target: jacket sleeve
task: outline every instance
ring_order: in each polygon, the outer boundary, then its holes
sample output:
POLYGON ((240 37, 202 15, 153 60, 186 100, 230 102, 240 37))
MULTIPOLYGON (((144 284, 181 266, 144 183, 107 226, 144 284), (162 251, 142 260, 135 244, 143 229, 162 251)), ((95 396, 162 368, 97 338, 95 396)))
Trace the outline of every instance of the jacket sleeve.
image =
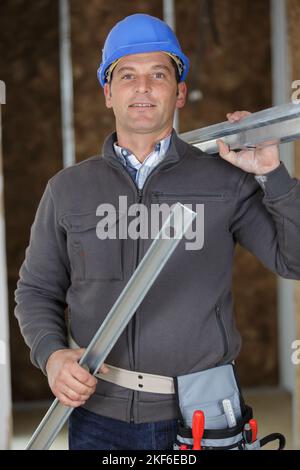
POLYGON ((67 334, 64 313, 66 305, 66 292, 70 284, 70 269, 66 246, 66 238, 62 228, 58 226, 50 183, 49 181, 39 204, 33 224, 31 228, 29 245, 25 253, 25 259, 20 269, 15 296, 16 305, 15 314, 18 320, 22 334, 31 351, 30 357, 33 364, 41 369, 45 373, 45 365, 51 353, 59 349, 67 348, 67 334))
POLYGON ((235 240, 256 256, 268 268, 284 278, 299 280, 300 276, 300 181, 290 176, 282 161, 279 167, 267 174, 262 189, 252 174, 246 173, 241 182, 235 210, 229 228, 235 240))

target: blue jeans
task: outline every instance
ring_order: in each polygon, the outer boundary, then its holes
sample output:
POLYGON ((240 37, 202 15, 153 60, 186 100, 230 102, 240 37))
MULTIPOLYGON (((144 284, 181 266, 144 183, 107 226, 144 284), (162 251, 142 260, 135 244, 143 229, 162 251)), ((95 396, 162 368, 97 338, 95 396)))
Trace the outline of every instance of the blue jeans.
POLYGON ((176 435, 176 429, 177 421, 176 419, 151 423, 144 423, 140 424, 128 423, 98 415, 83 408, 79 407, 74 410, 69 419, 69 450, 172 450, 176 435))

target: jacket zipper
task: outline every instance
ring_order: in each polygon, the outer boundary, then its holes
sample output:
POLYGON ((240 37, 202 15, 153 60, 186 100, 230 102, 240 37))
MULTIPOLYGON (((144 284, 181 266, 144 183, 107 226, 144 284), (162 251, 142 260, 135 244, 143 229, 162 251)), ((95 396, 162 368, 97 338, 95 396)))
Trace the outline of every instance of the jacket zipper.
MULTIPOLYGON (((138 238, 137 244, 137 248, 136 259, 135 268, 136 270, 139 263, 139 262, 140 242, 138 238)), ((143 195, 143 191, 142 189, 138 189, 138 198, 137 203, 140 204, 142 200, 143 195)), ((132 325, 133 329, 132 327, 133 340, 134 339, 136 322, 136 318, 134 314, 132 325)), ((134 356, 134 341, 133 342, 133 358, 134 356)), ((139 222, 139 229, 141 228, 139 222)))
MULTIPOLYGON (((129 182, 131 187, 133 187, 136 195, 137 195, 137 202, 140 203, 142 199, 143 193, 143 191, 138 188, 137 187, 131 176, 130 176, 128 172, 120 162, 118 166, 118 167, 125 177, 129 182)), ((132 350, 133 362, 134 360, 134 345, 135 323, 135 316, 134 314, 132 321, 132 350)), ((134 422, 133 414, 134 392, 133 390, 131 401, 130 410, 130 422, 134 422)), ((135 269, 137 267, 139 259, 139 240, 137 240, 137 252, 136 256, 135 269)))
POLYGON ((181 194, 175 193, 165 193, 157 191, 155 191, 152 193, 154 197, 162 199, 174 198, 178 197, 183 198, 209 198, 207 199, 213 198, 220 199, 224 199, 224 194, 222 193, 211 194, 207 193, 199 193, 195 194, 179 193, 181 194))
POLYGON ((217 322, 222 337, 223 345, 223 351, 224 349, 223 357, 225 357, 227 355, 228 351, 228 341, 227 334, 223 319, 221 314, 220 307, 219 305, 216 305, 215 309, 217 322))
MULTIPOLYGON (((132 321, 132 351, 133 359, 134 361, 135 353, 134 346, 135 342, 135 338, 136 320, 136 315, 134 315, 132 321)), ((140 241, 138 237, 137 244, 136 261, 135 265, 135 269, 136 269, 139 263, 140 243, 140 241)), ((133 412, 134 392, 133 393, 130 412, 130 422, 134 422, 133 412)), ((142 200, 143 196, 143 190, 138 188, 138 196, 137 203, 140 204, 142 200)), ((139 224, 139 228, 141 229, 140 222, 139 224)))
MULTIPOLYGON (((136 184, 121 163, 119 167, 121 171, 130 182, 130 185, 133 186, 137 195, 137 199, 138 203, 142 203, 143 193, 145 193, 145 189, 149 184, 149 182, 158 171, 163 164, 164 160, 157 165, 148 177, 142 189, 137 188, 136 184)), ((134 359, 134 344, 135 326, 136 320, 134 315, 132 323, 132 341, 133 347, 132 345, 133 361, 134 359)), ((133 411, 134 395, 133 391, 130 412, 130 422, 134 422, 133 411)), ((136 261, 135 270, 138 265, 139 261, 140 244, 138 238, 137 248, 136 261)))

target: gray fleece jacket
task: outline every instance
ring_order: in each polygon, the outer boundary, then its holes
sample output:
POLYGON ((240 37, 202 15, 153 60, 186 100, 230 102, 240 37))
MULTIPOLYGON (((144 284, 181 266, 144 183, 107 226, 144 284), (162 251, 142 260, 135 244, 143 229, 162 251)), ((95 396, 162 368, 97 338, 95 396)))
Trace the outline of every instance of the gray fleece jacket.
MULTIPOLYGON (((165 158, 148 177, 142 191, 138 190, 127 171, 116 157, 113 149, 116 133, 109 135, 104 143, 102 153, 62 170, 50 179, 41 200, 31 229, 30 240, 15 293, 16 306, 15 313, 25 340, 31 351, 31 362, 44 371, 47 360, 53 351, 67 347, 67 332, 64 313, 67 306, 73 338, 82 348, 87 346, 144 255, 151 243, 152 239, 98 239, 95 230, 100 217, 96 215, 97 207, 103 203, 113 204, 118 212, 119 196, 127 196, 128 206, 136 202, 141 202, 146 205, 165 203, 204 204, 204 246, 197 250, 185 250, 185 239, 178 246, 106 360, 108 364, 131 370, 168 376, 187 374, 230 362, 236 358, 242 341, 234 323, 232 292, 232 270, 234 251, 237 242, 254 254, 267 268, 285 278, 300 279, 300 182, 289 175, 283 163, 269 174, 263 190, 253 176, 233 166, 217 155, 211 156, 181 140, 173 129, 170 145, 165 158)), ((83 406, 96 413, 124 421, 138 423, 177 418, 175 398, 171 395, 137 392, 99 380, 96 392, 83 406)))

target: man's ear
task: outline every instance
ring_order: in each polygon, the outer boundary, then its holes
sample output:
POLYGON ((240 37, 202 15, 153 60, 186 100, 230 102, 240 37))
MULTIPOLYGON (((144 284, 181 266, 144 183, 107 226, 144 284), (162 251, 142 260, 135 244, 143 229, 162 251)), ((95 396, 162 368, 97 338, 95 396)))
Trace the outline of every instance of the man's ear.
POLYGON ((177 85, 177 95, 176 108, 180 108, 184 107, 185 103, 186 103, 187 87, 185 82, 179 82, 177 85))
POLYGON ((111 86, 110 84, 106 82, 104 85, 104 91, 106 106, 108 108, 112 108, 111 91, 111 86))

